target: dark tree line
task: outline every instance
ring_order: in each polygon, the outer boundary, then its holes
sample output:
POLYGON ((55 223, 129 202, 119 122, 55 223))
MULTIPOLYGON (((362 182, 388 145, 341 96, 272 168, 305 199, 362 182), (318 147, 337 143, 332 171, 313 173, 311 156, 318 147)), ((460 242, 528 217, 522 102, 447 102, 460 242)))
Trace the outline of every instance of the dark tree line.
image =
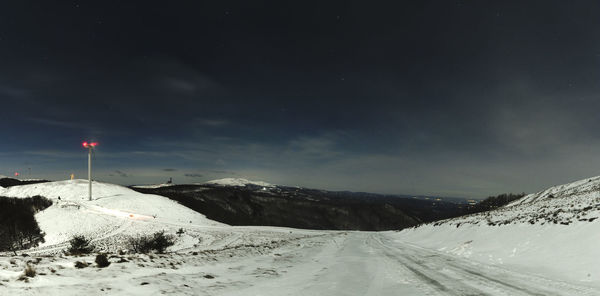
POLYGON ((49 207, 53 203, 48 199, 41 196, 36 196, 29 198, 20 198, 0 197, 0 251, 11 251, 16 253, 17 250, 27 249, 38 245, 44 242, 44 235, 41 231, 34 216, 38 212, 49 207))
POLYGON ((490 196, 480 202, 476 204, 467 211, 470 213, 475 213, 489 211, 500 207, 508 204, 513 201, 523 197, 525 193, 516 194, 510 193, 505 193, 495 196, 490 196))
POLYGON ((10 178, 0 178, 0 186, 5 188, 8 187, 24 185, 41 183, 50 182, 47 180, 21 180, 10 178))

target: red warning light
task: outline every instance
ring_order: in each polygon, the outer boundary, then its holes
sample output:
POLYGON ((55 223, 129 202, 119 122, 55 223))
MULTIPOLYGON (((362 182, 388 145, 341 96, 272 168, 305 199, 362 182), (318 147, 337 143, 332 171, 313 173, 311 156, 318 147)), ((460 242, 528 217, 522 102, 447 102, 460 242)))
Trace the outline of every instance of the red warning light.
POLYGON ((21 173, 15 172, 14 175, 16 177, 18 177, 20 174, 21 173))
POLYGON ((83 142, 82 145, 84 148, 88 148, 92 147, 92 148, 98 145, 98 143, 96 142, 87 143, 89 142, 83 142))

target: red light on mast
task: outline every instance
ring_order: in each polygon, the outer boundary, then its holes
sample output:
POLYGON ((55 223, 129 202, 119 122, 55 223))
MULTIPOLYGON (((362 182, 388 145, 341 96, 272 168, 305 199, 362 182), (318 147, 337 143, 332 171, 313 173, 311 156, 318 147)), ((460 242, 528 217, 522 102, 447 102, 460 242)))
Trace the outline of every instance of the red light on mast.
POLYGON ((83 142, 82 145, 84 148, 88 148, 92 147, 92 148, 97 146, 98 144, 97 142, 93 142, 87 143, 89 142, 83 142))
POLYGON ((15 177, 18 177, 20 174, 17 172, 14 173, 15 177))

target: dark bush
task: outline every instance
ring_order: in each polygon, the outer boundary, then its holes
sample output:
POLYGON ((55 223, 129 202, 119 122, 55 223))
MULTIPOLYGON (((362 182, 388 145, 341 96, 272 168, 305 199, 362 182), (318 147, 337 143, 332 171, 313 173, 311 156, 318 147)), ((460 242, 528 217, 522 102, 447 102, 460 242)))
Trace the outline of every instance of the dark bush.
POLYGON ((36 270, 34 266, 33 265, 27 264, 25 269, 24 272, 24 276, 32 278, 36 276, 36 270))
POLYGON ((164 253, 168 247, 172 246, 175 242, 174 238, 170 235, 165 235, 163 230, 160 232, 154 233, 153 238, 154 246, 154 250, 155 250, 159 253, 164 253))
POLYGON ((144 235, 137 237, 133 237, 129 239, 129 244, 131 249, 136 253, 148 253, 153 250, 159 253, 164 253, 168 247, 174 245, 175 241, 174 237, 171 235, 166 235, 163 230, 152 235, 144 235))
POLYGON ((96 263, 98 267, 102 268, 107 267, 111 264, 110 263, 106 255, 104 254, 98 254, 95 259, 95 263, 96 263))
POLYGON ((69 241, 70 245, 70 246, 68 250, 69 254, 74 255, 88 254, 92 252, 94 250, 94 246, 92 245, 90 240, 86 238, 82 235, 76 235, 69 241))
POLYGON ((136 253, 147 253, 151 251, 153 246, 152 243, 151 238, 150 236, 142 235, 144 236, 135 237, 131 237, 129 240, 129 245, 132 251, 136 253))
POLYGON ((83 261, 76 261, 74 265, 75 267, 79 269, 84 268, 89 266, 89 264, 87 262, 83 261))

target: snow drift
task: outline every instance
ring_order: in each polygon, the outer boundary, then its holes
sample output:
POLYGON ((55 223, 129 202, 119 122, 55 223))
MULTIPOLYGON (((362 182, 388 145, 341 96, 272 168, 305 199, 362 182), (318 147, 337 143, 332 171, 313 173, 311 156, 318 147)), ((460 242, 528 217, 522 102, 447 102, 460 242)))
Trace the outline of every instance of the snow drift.
POLYGON ((597 219, 600 215, 600 177, 594 177, 550 188, 540 192, 527 195, 522 198, 496 210, 447 220, 401 231, 396 235, 397 239, 420 246, 469 258, 477 261, 510 267, 533 273, 541 273, 556 278, 562 278, 569 281, 587 282, 596 285, 600 285, 600 265, 595 263, 600 256, 600 224, 597 219))

